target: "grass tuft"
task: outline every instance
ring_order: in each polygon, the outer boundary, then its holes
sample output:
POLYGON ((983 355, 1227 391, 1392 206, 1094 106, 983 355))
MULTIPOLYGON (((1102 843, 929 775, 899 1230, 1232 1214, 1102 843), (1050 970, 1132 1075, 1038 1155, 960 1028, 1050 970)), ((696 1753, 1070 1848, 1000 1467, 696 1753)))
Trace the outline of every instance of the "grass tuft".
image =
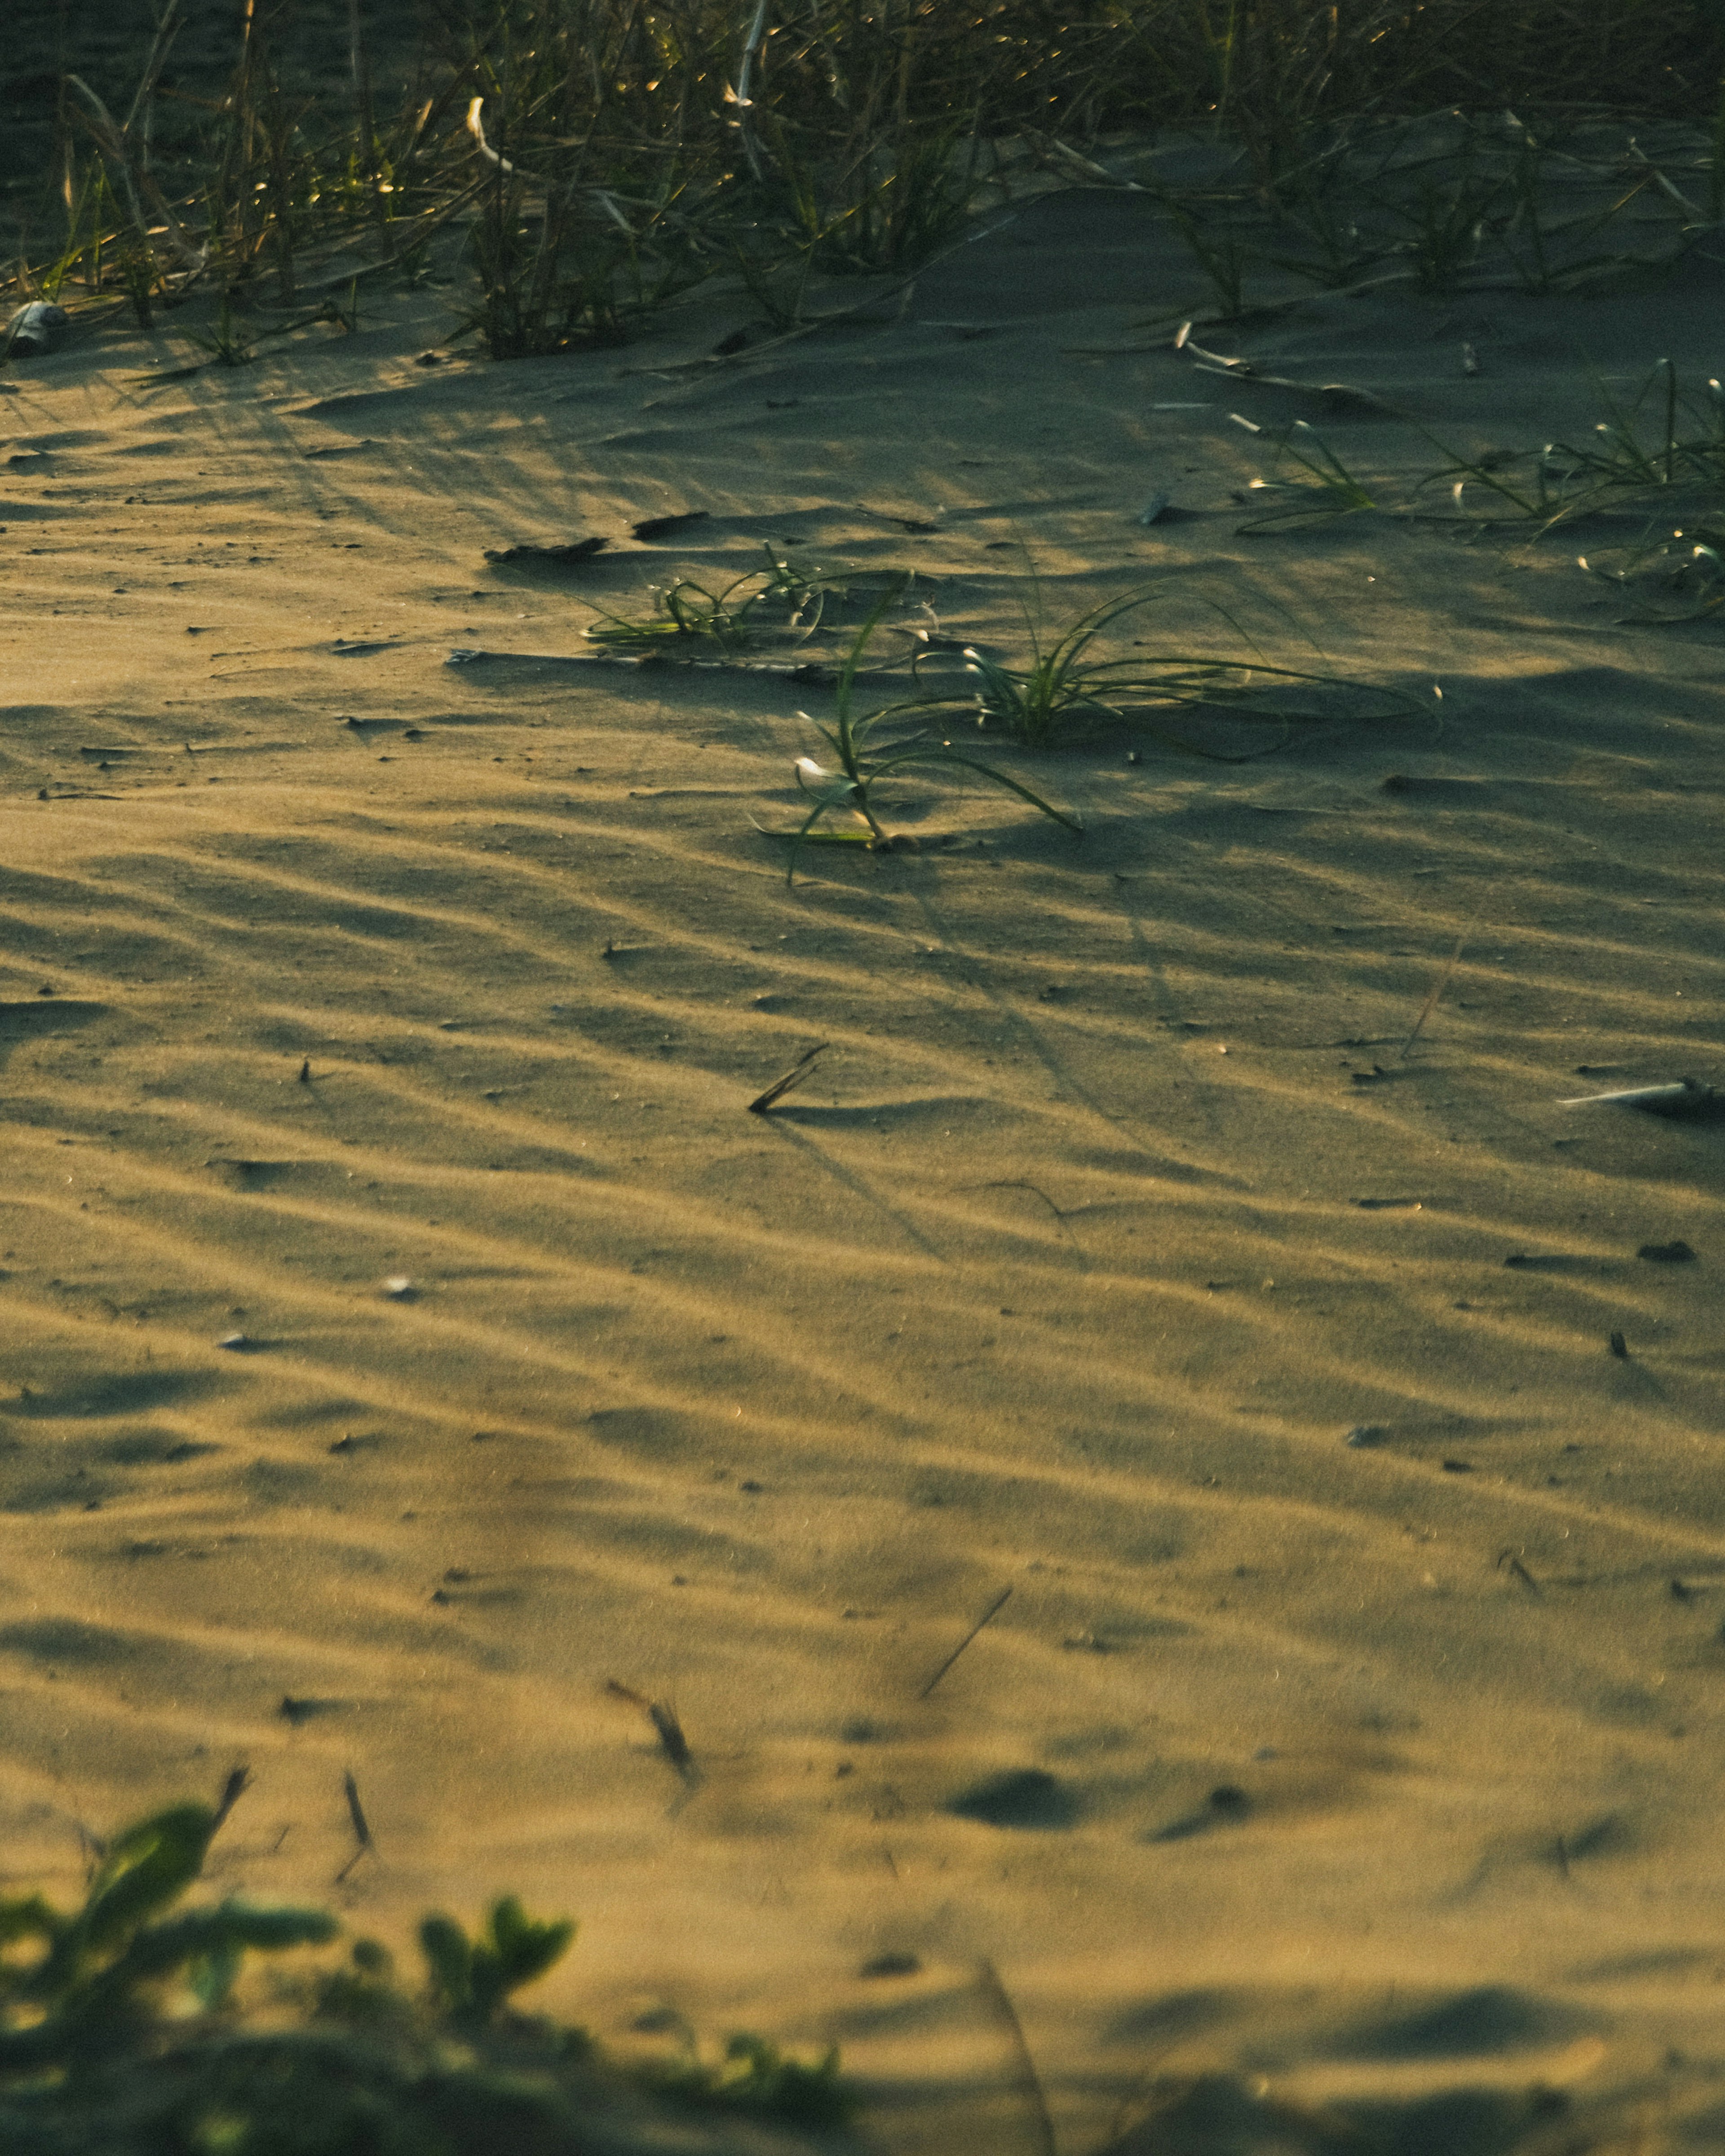
POLYGON ((857 711, 855 690, 859 670, 870 638, 902 588, 902 580, 883 593, 855 637, 838 679, 835 723, 826 725, 799 714, 819 734, 834 761, 830 768, 804 755, 795 761, 796 784, 813 804, 795 831, 775 834, 790 841, 786 880, 792 882, 801 848, 811 843, 860 844, 882 852, 896 846, 876 814, 876 793, 891 783, 922 772, 964 770, 978 775, 1021 798, 1078 836, 1083 824, 1008 773, 956 749, 929 723, 941 701, 922 696, 890 703, 866 714, 857 711), (821 829, 829 820, 848 814, 855 820, 851 828, 821 829))
MULTIPOLYGON (((1417 706, 1398 691, 1361 691, 1337 677, 1271 664, 1255 656, 1237 659, 1135 644, 1133 655, 1111 660, 1096 655, 1096 641, 1125 619, 1168 595, 1148 590, 1102 603, 1079 617, 1045 649, 1032 623, 1029 663, 1014 668, 967 647, 957 658, 965 680, 952 690, 926 694, 924 706, 968 710, 978 726, 1034 750, 1075 746, 1101 727, 1129 729, 1185 753, 1223 762, 1248 761, 1282 745, 1297 725, 1335 718, 1338 698, 1353 699, 1352 716, 1365 719, 1409 716, 1417 706), (1221 716, 1274 730, 1269 745, 1235 751, 1196 737, 1189 729, 1171 723, 1170 715, 1221 716)), ((937 652, 917 660, 918 678, 925 682, 953 661, 937 652)), ((1247 644, 1251 641, 1232 615, 1218 608, 1217 613, 1247 644)))

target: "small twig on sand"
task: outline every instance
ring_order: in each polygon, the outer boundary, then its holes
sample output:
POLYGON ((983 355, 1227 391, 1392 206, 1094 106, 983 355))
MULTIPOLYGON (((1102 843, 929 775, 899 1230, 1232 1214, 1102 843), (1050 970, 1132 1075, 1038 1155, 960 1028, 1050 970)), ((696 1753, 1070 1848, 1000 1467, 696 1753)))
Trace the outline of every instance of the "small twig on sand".
POLYGON ((344 1774, 344 1791, 357 1845, 353 1855, 336 1876, 335 1884, 341 1885, 367 1852, 376 1854, 376 1845, 361 1800, 354 1776, 349 1772, 344 1774))
POLYGON ((1539 1583, 1517 1556, 1512 1551, 1507 1549, 1501 1553, 1497 1562, 1499 1568, 1506 1568, 1537 1599, 1541 1597, 1543 1592, 1539 1583))
POLYGON ((1416 1043, 1428 1019, 1436 1007, 1458 964, 1467 941, 1484 906, 1484 896, 1464 924, 1448 962, 1430 990, 1400 1051, 1400 1060, 1404 1062, 1416 1043))
POLYGON ((640 1708, 646 1714, 654 1728, 667 1760, 685 1781, 692 1782, 698 1779, 698 1770, 675 1711, 662 1703, 649 1699, 614 1679, 607 1681, 605 1691, 640 1708))
POLYGON ((1004 1605, 1014 1590, 1009 1584, 999 1595, 969 1632, 927 1681, 917 1695, 919 1700, 927 1700, 963 1653, 1004 1605))
POLYGON ((808 1075, 815 1060, 829 1044, 823 1043, 811 1050, 771 1086, 748 1104, 747 1111, 754 1114, 765 1114, 786 1094, 800 1083, 808 1075))

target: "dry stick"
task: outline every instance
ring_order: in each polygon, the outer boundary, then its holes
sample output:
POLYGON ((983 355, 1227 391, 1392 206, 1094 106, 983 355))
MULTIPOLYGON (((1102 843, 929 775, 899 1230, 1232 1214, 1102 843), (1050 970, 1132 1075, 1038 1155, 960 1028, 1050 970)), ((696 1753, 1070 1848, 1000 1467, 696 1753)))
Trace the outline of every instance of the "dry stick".
POLYGON ((698 1772, 678 1718, 672 1709, 643 1695, 613 1678, 606 1681, 605 1691, 640 1708, 647 1716, 671 1765, 686 1779, 695 1779, 698 1772))
POLYGON ((778 1100, 807 1077, 816 1058, 829 1045, 823 1042, 810 1050, 794 1065, 748 1104, 747 1111, 754 1114, 766 1114, 778 1100))
POLYGON ((367 174, 375 178, 375 135, 369 61, 362 38, 360 0, 349 0, 349 48, 350 69, 356 107, 356 121, 360 138, 363 169, 367 174))
POLYGON ((350 1771, 344 1774, 344 1790, 356 1835, 362 1846, 369 1847, 372 1845, 372 1834, 362 1806, 355 1778, 350 1771))
POLYGON ((1498 1563, 1499 1569, 1507 1567, 1511 1574, 1518 1580, 1537 1598, 1542 1598, 1543 1592, 1539 1583, 1517 1556, 1509 1549, 1500 1553, 1498 1563))
POLYGON ((367 1851, 375 1854, 375 1845, 360 1799, 355 1779, 351 1771, 344 1774, 344 1789, 351 1820, 358 1845, 354 1854, 336 1876, 335 1884, 341 1885, 367 1851))
POLYGON ((89 124, 99 146, 119 167, 120 177, 134 228, 146 248, 149 244, 149 228, 134 184, 131 156, 126 133, 116 125, 100 98, 76 74, 68 74, 64 79, 68 88, 79 93, 91 106, 97 118, 89 124))
POLYGON ((162 219, 171 248, 195 275, 208 264, 209 249, 198 249, 189 242, 149 170, 149 142, 151 101, 172 43, 185 21, 182 0, 172 0, 157 28, 139 84, 123 126, 116 124, 99 96, 79 76, 69 74, 65 80, 94 110, 97 119, 91 130, 104 149, 117 162, 132 220, 147 253, 151 246, 149 227, 139 203, 140 189, 162 219), (135 147, 133 129, 141 117, 141 131, 135 147))
POLYGON ((1464 924, 1449 961, 1430 990, 1400 1051, 1400 1060, 1405 1062, 1453 974, 1458 964, 1467 940, 1484 906, 1484 896, 1464 924))
POLYGON ((675 1711, 660 1702, 649 1702, 646 1712, 670 1762, 679 1773, 687 1777, 694 1773, 695 1768, 691 1753, 675 1711))
POLYGON ((999 1594, 970 1631, 928 1680, 917 1695, 918 1700, 926 1700, 967 1649, 993 1620, 1011 1596, 1013 1589, 1009 1584, 999 1594))
POLYGON ((1040 2156, 1058 2156, 1058 2142, 1042 2084, 1015 2008, 991 1959, 983 1957, 978 1966, 980 1983, 1011 2039, 1020 2068, 1014 2087, 1029 2105, 1037 2132, 1040 2156))

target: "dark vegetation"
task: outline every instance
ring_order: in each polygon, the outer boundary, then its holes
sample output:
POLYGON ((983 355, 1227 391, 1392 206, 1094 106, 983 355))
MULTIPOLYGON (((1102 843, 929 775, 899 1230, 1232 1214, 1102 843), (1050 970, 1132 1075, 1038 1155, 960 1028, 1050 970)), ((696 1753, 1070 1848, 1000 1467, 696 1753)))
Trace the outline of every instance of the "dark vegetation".
POLYGON ((342 1928, 327 1911, 226 1900, 184 1909, 224 1813, 187 1802, 138 1822, 101 1850, 81 1907, 59 1911, 38 1894, 0 1902, 0 2145, 18 2156, 558 2156, 626 2147, 644 2113, 732 2113, 788 2126, 831 2127, 847 2113, 834 2054, 805 2065, 754 2035, 734 2036, 718 2058, 703 2055, 687 2030, 680 2047, 628 2072, 606 2061, 586 2033, 516 2012, 512 1997, 558 1962, 575 1937, 572 1922, 534 1921, 512 1897, 499 1900, 475 1937, 448 1915, 428 1915, 418 1928, 424 1980, 414 1987, 399 1980, 387 1948, 362 1937, 339 1961, 306 1967, 290 1949, 331 1946, 342 1928), (270 1958, 268 1982, 252 1981, 253 1956, 270 1958))
POLYGON ((1674 238, 1721 218, 1725 0, 69 0, 20 9, 9 26, 0 171, 11 240, 0 230, 0 271, 14 295, 151 321, 196 292, 212 295, 221 326, 207 336, 213 357, 236 364, 256 333, 314 318, 349 327, 372 277, 447 278, 453 311, 501 358, 616 341, 665 304, 715 277, 742 281, 770 325, 796 327, 831 278, 907 273, 955 239, 983 190, 1041 166, 1080 184, 1118 175, 1110 149, 1185 134, 1229 145, 1235 153, 1203 186, 1175 190, 1146 167, 1132 176, 1161 192, 1229 311, 1260 260, 1333 286, 1380 273, 1440 287, 1497 248, 1536 285, 1571 272, 1574 245, 1553 260, 1542 238, 1541 190, 1582 160, 1610 166, 1598 230, 1627 195, 1668 190, 1674 238), (1663 158, 1602 144, 1598 123, 1620 115, 1666 124, 1663 158), (1378 214, 1363 223, 1348 207, 1367 177, 1378 214), (1409 124, 1450 114, 1447 132, 1409 124))

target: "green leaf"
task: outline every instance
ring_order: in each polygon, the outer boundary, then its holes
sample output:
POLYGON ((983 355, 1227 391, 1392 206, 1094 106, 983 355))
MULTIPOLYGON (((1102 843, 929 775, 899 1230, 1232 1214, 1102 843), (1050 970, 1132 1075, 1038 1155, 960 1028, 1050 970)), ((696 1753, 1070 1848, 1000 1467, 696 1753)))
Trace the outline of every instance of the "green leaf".
POLYGON ((1004 772, 964 756, 951 752, 946 759, 975 771, 1015 793, 1051 819, 1078 835, 1083 835, 1084 827, 1081 822, 1054 807, 1031 789, 1004 772))
POLYGON ((482 2023, 490 2020, 512 1991, 542 1975, 565 1952, 575 1936, 576 1926, 568 1921, 543 1924, 528 1917, 517 1897, 506 1897, 492 1908, 484 1935, 477 1943, 470 1942, 461 1927, 448 1917, 432 1915, 422 1922, 419 1936, 439 2005, 453 2020, 482 2023))
POLYGON ((54 1938, 67 1921, 39 1895, 0 1902, 0 1947, 25 1938, 54 1938))
POLYGON ((490 1923, 492 1948, 504 1975, 506 1991, 515 1989, 545 1974, 567 1950, 576 1934, 576 1925, 569 1919, 542 1922, 527 1917, 518 1899, 510 1896, 500 1901, 492 1912, 490 1923))
POLYGON ((228 1999, 244 1960, 244 1948, 230 1938, 222 1940, 210 1953, 194 1960, 187 1971, 189 1986, 206 2011, 214 2011, 228 1999))
POLYGON ((75 1925, 87 1949, 99 1950, 123 1940, 153 1914, 177 1898, 199 1874, 217 1823, 214 1811, 203 1804, 189 1804, 170 1808, 129 1828, 112 1845, 93 1882, 85 1909, 75 1925))
POLYGON ((467 2010, 472 2004, 473 1948, 460 1925, 444 1915, 434 1914, 424 1917, 418 1928, 419 1943, 429 1969, 434 1990, 445 2010, 455 2015, 467 2010))

